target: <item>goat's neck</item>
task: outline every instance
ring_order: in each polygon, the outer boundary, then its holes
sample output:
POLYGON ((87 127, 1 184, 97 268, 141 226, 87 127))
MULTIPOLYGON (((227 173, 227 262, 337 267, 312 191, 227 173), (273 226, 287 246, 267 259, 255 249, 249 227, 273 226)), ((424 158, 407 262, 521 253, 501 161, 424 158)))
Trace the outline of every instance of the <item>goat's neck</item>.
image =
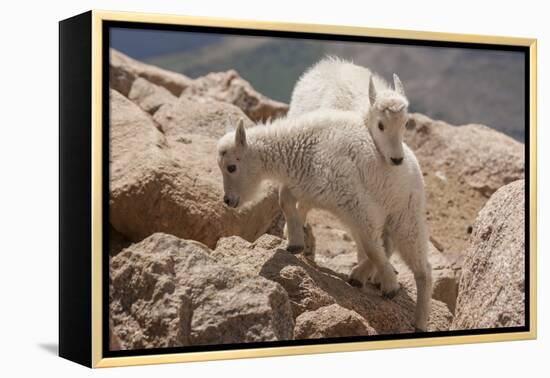
POLYGON ((288 164, 290 156, 287 155, 292 152, 287 148, 285 148, 281 140, 275 140, 268 135, 262 134, 264 135, 256 135, 252 143, 249 145, 254 152, 255 159, 258 159, 264 179, 273 180, 283 182, 287 181, 289 174, 289 169, 288 164))

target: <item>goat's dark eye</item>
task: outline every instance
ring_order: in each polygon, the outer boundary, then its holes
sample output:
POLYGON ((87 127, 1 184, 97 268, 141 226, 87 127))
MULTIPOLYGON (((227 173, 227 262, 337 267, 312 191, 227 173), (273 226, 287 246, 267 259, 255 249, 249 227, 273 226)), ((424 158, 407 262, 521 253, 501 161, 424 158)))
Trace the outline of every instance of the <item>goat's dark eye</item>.
POLYGON ((226 167, 228 168, 227 169, 229 173, 232 173, 236 171, 236 165, 230 165, 226 167))
POLYGON ((379 130, 382 131, 384 130, 384 126, 382 122, 379 122, 378 125, 379 130))

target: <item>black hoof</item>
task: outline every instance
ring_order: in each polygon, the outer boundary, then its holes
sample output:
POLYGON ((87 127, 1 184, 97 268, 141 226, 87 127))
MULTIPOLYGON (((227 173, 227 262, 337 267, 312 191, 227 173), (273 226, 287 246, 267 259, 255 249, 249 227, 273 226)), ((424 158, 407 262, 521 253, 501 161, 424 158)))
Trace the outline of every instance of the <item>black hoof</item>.
POLYGON ((290 253, 294 254, 298 254, 304 250, 304 248, 305 247, 301 246, 290 245, 286 247, 286 250, 290 253))
POLYGON ((358 280, 353 278, 349 278, 348 280, 348 284, 354 287, 360 288, 364 285, 358 280))

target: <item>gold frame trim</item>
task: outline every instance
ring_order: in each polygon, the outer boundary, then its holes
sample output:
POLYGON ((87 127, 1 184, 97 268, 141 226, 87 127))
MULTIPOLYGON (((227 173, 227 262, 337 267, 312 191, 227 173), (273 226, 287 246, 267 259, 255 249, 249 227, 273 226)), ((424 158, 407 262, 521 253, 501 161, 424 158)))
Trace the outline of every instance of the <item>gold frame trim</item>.
POLYGON ((536 65, 537 39, 524 38, 431 32, 328 25, 284 23, 154 14, 102 11, 94 10, 92 14, 92 191, 92 361, 92 367, 108 367, 230 359, 336 352, 396 348, 537 339, 536 272, 537 170, 536 166, 537 151, 536 116, 537 106, 536 65), (478 335, 434 337, 432 338, 358 342, 231 350, 103 358, 102 351, 102 179, 102 21, 118 21, 203 26, 212 26, 233 28, 335 34, 422 40, 522 46, 529 47, 530 57, 530 103, 529 107, 530 125, 530 228, 530 317, 531 331, 524 332, 478 335))

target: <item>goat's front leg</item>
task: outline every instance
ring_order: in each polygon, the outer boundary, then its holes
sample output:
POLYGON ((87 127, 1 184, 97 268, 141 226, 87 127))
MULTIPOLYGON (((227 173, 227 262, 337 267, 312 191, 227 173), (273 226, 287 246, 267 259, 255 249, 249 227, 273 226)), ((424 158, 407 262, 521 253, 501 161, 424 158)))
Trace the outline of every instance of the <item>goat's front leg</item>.
POLYGON ((304 248, 304 236, 303 225, 296 206, 297 201, 288 188, 282 185, 279 190, 279 204, 284 214, 286 222, 288 241, 287 251, 294 253, 300 253, 304 248))

